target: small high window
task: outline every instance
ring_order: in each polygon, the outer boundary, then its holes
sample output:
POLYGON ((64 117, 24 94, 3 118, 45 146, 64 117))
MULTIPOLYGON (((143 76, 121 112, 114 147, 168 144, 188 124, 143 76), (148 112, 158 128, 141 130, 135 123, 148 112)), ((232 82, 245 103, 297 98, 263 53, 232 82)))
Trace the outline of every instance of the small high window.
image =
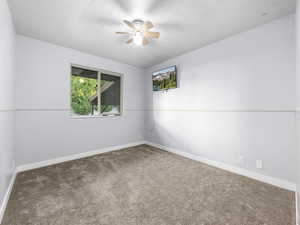
POLYGON ((102 116, 117 115, 121 115, 122 109, 122 103, 121 99, 122 91, 121 92, 122 86, 122 80, 121 74, 116 73, 103 70, 96 70, 83 67, 79 66, 71 66, 71 112, 73 116, 102 116))

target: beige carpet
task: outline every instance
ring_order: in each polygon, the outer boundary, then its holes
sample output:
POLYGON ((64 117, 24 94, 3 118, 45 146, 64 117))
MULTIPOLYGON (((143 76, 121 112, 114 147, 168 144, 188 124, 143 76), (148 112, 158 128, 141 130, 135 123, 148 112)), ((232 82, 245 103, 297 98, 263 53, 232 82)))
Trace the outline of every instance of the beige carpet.
POLYGON ((295 225, 295 204, 294 193, 266 184, 240 176, 145 145, 130 148, 34 170, 18 174, 4 217, 2 225, 251 225, 295 225))

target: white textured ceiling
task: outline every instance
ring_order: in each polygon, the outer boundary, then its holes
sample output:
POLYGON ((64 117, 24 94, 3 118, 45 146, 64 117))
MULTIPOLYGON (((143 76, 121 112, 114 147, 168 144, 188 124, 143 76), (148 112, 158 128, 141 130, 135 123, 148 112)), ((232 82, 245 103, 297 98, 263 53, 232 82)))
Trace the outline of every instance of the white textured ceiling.
POLYGON ((148 67, 168 59, 219 40, 236 33, 246 30, 274 19, 295 12, 296 0, 8 0, 11 8, 16 27, 17 33, 96 55, 113 59, 122 62, 140 67, 148 67), (122 23, 123 19, 131 20, 138 18, 152 21, 155 25, 154 31, 158 31, 162 34, 160 39, 151 41, 149 45, 142 47, 125 44, 126 36, 115 35, 115 31, 126 31, 126 27, 122 23))

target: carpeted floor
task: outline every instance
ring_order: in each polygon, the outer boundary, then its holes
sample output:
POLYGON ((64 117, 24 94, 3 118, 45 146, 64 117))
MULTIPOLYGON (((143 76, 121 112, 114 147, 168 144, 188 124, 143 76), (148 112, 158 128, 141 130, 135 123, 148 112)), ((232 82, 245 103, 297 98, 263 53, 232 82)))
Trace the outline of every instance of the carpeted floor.
POLYGON ((266 184, 240 176, 148 146, 144 145, 130 148, 29 171, 18 174, 4 217, 2 225, 251 225, 295 225, 295 204, 294 193, 266 184))

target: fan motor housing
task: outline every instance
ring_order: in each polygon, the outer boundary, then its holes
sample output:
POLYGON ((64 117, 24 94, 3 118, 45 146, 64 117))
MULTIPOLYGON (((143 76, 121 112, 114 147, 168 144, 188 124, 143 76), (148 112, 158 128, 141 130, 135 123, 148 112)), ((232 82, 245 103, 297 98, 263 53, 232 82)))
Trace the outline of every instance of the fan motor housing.
POLYGON ((140 19, 136 19, 131 22, 137 27, 140 27, 144 25, 144 21, 140 19))

